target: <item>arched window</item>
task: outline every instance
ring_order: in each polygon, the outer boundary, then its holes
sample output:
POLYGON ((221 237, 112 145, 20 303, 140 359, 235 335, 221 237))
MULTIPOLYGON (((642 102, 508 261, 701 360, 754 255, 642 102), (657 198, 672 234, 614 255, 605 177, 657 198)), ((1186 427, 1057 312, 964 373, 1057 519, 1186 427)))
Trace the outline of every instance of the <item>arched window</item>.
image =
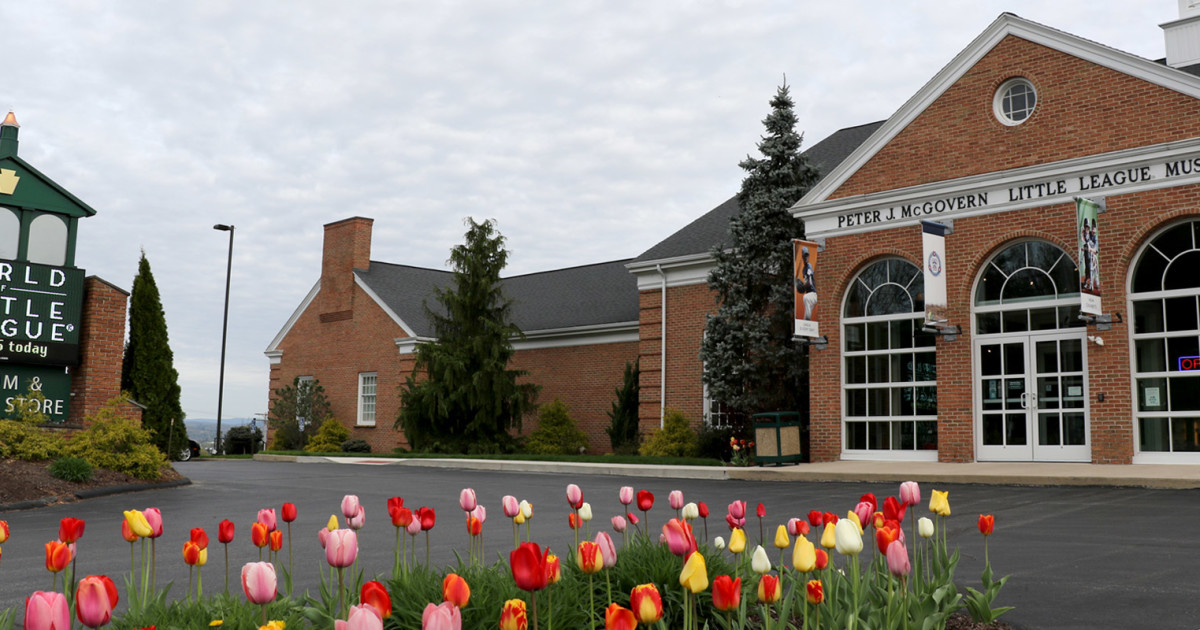
POLYGON ((19 245, 20 231, 20 220, 16 212, 8 208, 0 207, 0 259, 6 259, 11 260, 16 259, 19 245))
POLYGON ((68 238, 68 228, 66 222, 60 217, 49 214, 42 214, 33 219, 30 226, 27 258, 29 262, 49 265, 60 266, 65 264, 68 238))
POLYGON ((1079 280, 1077 268, 1073 260, 1066 252, 1054 245, 1043 241, 1022 241, 1009 246, 987 263, 976 289, 974 304, 976 308, 976 334, 1049 330, 1083 325, 1078 319, 1079 280))
POLYGON ((1200 220, 1192 220, 1171 226, 1154 237, 1141 253, 1134 267, 1131 290, 1135 352, 1136 414, 1138 420, 1139 446, 1141 452, 1200 452, 1200 369, 1200 308, 1197 301, 1200 293, 1200 220))
POLYGON ((923 274, 917 266, 903 259, 894 258, 878 261, 865 268, 852 282, 845 301, 843 316, 844 403, 845 447, 847 451, 935 451, 937 447, 937 414, 935 336, 921 332, 924 311, 923 274))

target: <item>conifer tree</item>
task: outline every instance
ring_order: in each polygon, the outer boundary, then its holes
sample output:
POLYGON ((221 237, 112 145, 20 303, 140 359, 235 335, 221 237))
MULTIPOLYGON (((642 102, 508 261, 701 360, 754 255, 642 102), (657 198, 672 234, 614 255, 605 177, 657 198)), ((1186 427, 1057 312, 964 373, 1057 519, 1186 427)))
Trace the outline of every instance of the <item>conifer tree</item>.
POLYGON ((737 197, 741 211, 730 221, 731 242, 713 250, 715 264, 707 283, 716 294, 719 310, 708 318, 700 355, 705 364, 703 377, 712 398, 741 413, 782 410, 807 412, 807 355, 805 349, 793 340, 793 239, 804 237, 804 224, 787 211, 818 180, 818 174, 801 153, 802 136, 795 131, 796 119, 787 84, 780 87, 770 103, 772 110, 763 122, 766 133, 758 145, 762 158, 748 157, 738 165, 747 173, 737 197))
POLYGON ((155 445, 173 460, 187 445, 188 441, 180 399, 181 391, 178 382, 178 374, 173 365, 173 354, 169 345, 167 327, 159 293, 148 261, 143 250, 139 264, 139 270, 134 280, 130 300, 129 331, 122 367, 122 388, 135 401, 145 407, 142 419, 143 428, 152 431, 155 445))
POLYGON ((433 324, 436 340, 418 345, 414 369, 401 386, 402 408, 396 423, 415 449, 472 452, 504 449, 511 444, 509 429, 520 429, 522 417, 534 408, 538 385, 517 382, 527 372, 507 367, 514 352, 511 341, 514 336, 522 336, 519 328, 510 321, 511 301, 503 295, 500 276, 509 256, 502 237, 491 220, 478 223, 469 218, 465 243, 453 248, 450 260, 454 271, 449 286, 435 290, 436 310, 425 304, 425 311, 433 324))
POLYGON ((615 389, 616 400, 611 405, 611 410, 607 413, 611 421, 610 425, 606 430, 610 438, 610 443, 614 452, 619 452, 626 446, 637 446, 638 440, 639 419, 638 415, 640 395, 640 361, 636 360, 632 362, 627 362, 625 366, 622 386, 615 389))

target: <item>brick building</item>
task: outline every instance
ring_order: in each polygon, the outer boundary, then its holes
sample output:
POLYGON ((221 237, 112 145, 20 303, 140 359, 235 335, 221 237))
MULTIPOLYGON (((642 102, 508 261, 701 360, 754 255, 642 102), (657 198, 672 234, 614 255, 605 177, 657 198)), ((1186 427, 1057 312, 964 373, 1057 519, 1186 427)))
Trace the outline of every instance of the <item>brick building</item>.
MULTIPOLYGON (((810 351, 810 450, 813 460, 851 459, 971 461, 1200 462, 1200 376, 1191 376, 1200 360, 1200 137, 1200 11, 1182 2, 1180 19, 1165 25, 1168 59, 1150 61, 1004 13, 887 120, 843 129, 805 151, 823 177, 792 209, 818 248, 819 332, 810 351), (945 323, 926 332, 922 219, 937 221, 949 230, 944 240, 945 323), (1104 211, 1088 220, 1082 239, 1076 197, 1100 203, 1104 211), (1096 314, 1080 318, 1083 293, 1095 294, 1096 314)), ((519 344, 516 363, 544 386, 541 401, 563 397, 590 436, 592 452, 607 450, 606 415, 626 361, 641 360, 641 425, 644 433, 657 427, 665 408, 679 409, 698 422, 721 423, 721 407, 705 395, 698 349, 714 299, 706 284, 713 249, 727 242, 729 220, 739 209, 732 198, 630 260, 507 278, 505 291, 516 300, 515 321, 530 337, 519 344)), ((420 302, 449 277, 446 272, 369 261, 371 220, 356 218, 327 225, 322 277, 269 347, 272 391, 296 377, 318 377, 329 393, 335 414, 381 451, 404 443, 393 429, 399 381, 411 370, 412 346, 430 333, 420 302)))

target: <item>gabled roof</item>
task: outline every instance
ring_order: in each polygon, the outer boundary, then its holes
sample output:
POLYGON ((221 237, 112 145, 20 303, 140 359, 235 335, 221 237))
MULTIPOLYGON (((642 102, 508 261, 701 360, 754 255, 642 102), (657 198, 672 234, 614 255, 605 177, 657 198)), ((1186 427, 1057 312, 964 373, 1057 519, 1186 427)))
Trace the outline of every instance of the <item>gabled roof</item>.
POLYGON ((96 211, 74 195, 16 155, 0 157, 0 169, 13 172, 19 179, 12 194, 0 194, 0 204, 60 214, 76 218, 94 216, 96 211))
MULTIPOLYGON (((695 256, 706 256, 715 248, 728 242, 730 221, 740 210, 736 195, 644 252, 631 262, 635 265, 655 261, 695 256)), ((822 177, 831 171, 882 125, 884 120, 842 129, 815 144, 803 153, 810 163, 822 177)))

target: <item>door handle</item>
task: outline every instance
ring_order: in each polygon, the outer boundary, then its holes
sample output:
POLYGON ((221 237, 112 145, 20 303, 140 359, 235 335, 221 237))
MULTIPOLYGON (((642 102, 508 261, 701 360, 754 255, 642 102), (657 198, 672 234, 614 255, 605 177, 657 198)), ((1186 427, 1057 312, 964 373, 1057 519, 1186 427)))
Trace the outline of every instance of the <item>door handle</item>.
POLYGON ((1028 409, 1028 398, 1029 394, 1027 392, 1020 395, 1020 401, 1022 409, 1028 409))

